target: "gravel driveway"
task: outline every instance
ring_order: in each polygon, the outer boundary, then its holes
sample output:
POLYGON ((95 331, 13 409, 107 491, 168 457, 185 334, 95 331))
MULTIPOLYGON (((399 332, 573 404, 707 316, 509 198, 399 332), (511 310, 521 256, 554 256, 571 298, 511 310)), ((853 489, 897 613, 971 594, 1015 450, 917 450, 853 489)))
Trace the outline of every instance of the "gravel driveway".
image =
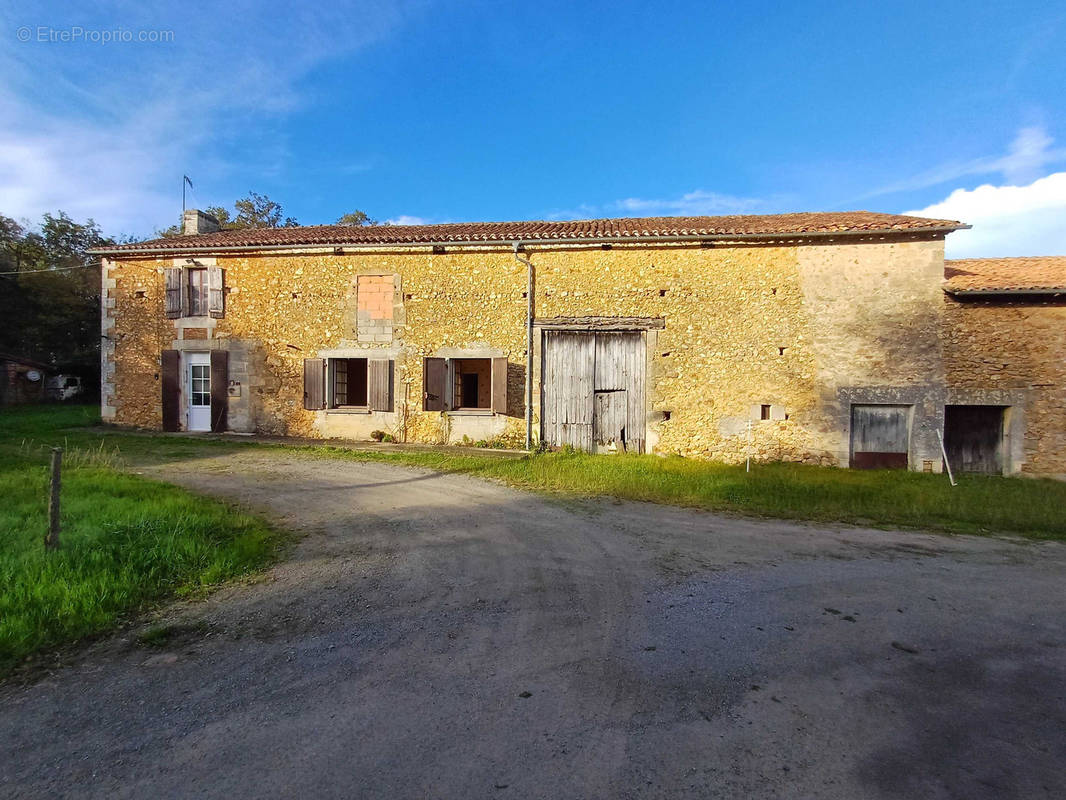
POLYGON ((261 582, 224 589, 205 602, 168 608, 165 619, 189 628, 162 649, 144 648, 131 632, 94 645, 70 665, 29 685, 0 685, 0 793, 3 797, 444 798, 816 797, 821 798, 1030 798, 1066 796, 1066 547, 989 538, 940 536, 750 520, 642 504, 557 501, 460 476, 279 453, 246 452, 151 468, 152 475, 245 503, 304 533, 293 553, 261 582))

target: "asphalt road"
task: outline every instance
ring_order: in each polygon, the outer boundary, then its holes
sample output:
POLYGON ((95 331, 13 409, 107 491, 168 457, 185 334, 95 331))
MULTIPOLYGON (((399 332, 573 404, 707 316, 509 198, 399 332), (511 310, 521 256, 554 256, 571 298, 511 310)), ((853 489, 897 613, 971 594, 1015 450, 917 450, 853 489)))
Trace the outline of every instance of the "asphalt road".
POLYGON ((1066 796, 1066 547, 993 538, 955 537, 750 520, 640 504, 556 501, 463 477, 282 454, 242 454, 152 468, 169 480, 246 503, 306 533, 285 562, 256 584, 226 588, 205 602, 176 605, 164 617, 187 630, 160 649, 145 648, 131 630, 90 647, 70 664, 29 682, 0 684, 0 797, 403 798, 1057 798, 1066 796))

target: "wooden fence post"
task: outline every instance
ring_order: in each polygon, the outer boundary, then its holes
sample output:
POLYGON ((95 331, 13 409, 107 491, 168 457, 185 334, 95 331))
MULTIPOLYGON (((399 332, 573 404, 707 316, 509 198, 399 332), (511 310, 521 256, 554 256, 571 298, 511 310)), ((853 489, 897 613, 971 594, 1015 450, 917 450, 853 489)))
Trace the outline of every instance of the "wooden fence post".
POLYGON ((49 530, 45 540, 45 546, 49 549, 59 548, 60 520, 60 494, 61 482, 62 448, 53 446, 51 462, 51 487, 49 509, 49 530))

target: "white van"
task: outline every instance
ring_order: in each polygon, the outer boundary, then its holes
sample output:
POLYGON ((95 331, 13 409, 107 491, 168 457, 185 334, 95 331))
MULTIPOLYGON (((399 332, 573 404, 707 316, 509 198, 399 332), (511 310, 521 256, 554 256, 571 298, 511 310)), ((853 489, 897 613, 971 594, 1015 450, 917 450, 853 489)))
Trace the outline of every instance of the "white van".
POLYGON ((47 379, 46 386, 46 395, 50 400, 65 401, 73 399, 81 395, 84 390, 81 378, 77 376, 67 375, 57 375, 47 379))

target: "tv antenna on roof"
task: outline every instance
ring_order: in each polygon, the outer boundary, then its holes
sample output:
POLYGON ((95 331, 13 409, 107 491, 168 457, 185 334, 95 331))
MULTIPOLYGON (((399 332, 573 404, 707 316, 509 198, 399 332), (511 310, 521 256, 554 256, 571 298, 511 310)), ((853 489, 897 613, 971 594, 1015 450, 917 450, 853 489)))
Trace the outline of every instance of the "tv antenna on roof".
POLYGON ((186 209, 186 183, 190 189, 194 188, 192 183, 190 179, 187 175, 183 175, 182 198, 182 204, 183 216, 186 209))

